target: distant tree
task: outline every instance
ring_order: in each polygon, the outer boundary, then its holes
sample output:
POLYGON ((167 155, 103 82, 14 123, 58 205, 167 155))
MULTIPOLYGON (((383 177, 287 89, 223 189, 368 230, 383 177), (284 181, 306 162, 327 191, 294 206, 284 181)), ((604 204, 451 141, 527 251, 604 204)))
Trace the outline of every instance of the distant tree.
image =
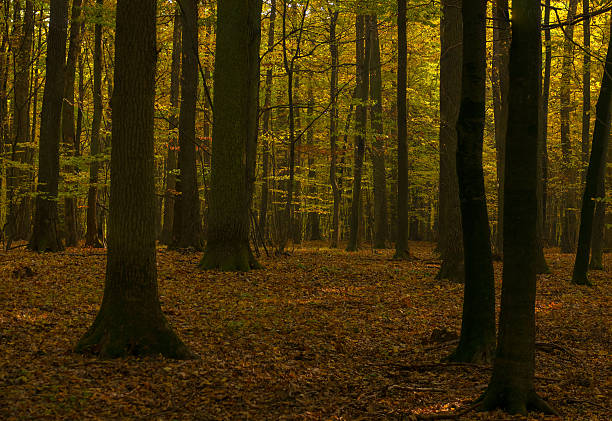
MULTIPOLYGON (((100 152, 100 133, 103 109, 102 96, 102 23, 96 22, 94 30, 93 78, 93 102, 94 107, 92 119, 92 124, 90 146, 90 155, 93 159, 90 165, 90 185, 88 191, 86 230, 86 240, 85 245, 89 247, 101 247, 102 245, 98 235, 98 218, 97 214, 98 194, 98 190, 97 186, 98 180, 99 163, 98 160, 100 152)), ((96 0, 97 19, 101 19, 101 9, 103 5, 103 0, 96 0)))
POLYGON ((339 13, 339 11, 328 3, 329 23, 330 53, 331 62, 330 73, 330 100, 331 104, 329 121, 330 153, 330 182, 332 189, 333 203, 333 207, 331 219, 330 236, 331 236, 330 247, 337 248, 339 244, 340 236, 340 218, 341 196, 341 190, 339 186, 337 174, 338 158, 338 103, 337 99, 338 83, 338 70, 339 64, 338 41, 336 34, 336 30, 339 13))
POLYGON ((494 360, 493 371, 488 388, 481 399, 483 410, 503 409, 511 413, 525 414, 530 409, 552 412, 551 408, 536 395, 534 384, 535 356, 535 305, 536 285, 537 205, 537 154, 539 131, 541 61, 540 0, 514 0, 512 11, 512 40, 510 50, 509 114, 505 161, 504 256, 502 296, 497 352, 494 360))
POLYGON ((225 0, 217 4, 217 34, 214 76, 214 87, 213 140, 208 235, 206 248, 200 264, 203 269, 237 270, 244 271, 260 267, 251 252, 249 242, 249 216, 253 186, 258 114, 260 25, 262 4, 261 0, 251 1, 246 6, 242 0, 225 0))
POLYGON ((582 203, 578 246, 572 278, 572 282, 581 285, 590 285, 587 275, 594 221, 594 215, 596 204, 595 199, 600 201, 604 199, 603 187, 607 161, 607 154, 610 134, 612 99, 612 37, 609 42, 608 49, 599 96, 596 108, 596 115, 591 152, 586 178, 586 184, 583 196, 582 203))
POLYGON ((462 324, 459 345, 450 357, 453 361, 476 362, 482 363, 490 361, 495 347, 495 298, 494 277, 491 250, 482 157, 485 116, 486 48, 486 3, 479 0, 464 0, 462 10, 463 34, 463 57, 460 110, 457 122, 457 168, 463 232, 465 281, 462 324))
POLYGON ((117 0, 114 91, 112 101, 112 118, 111 187, 106 278, 104 296, 100 310, 93 324, 78 343, 76 351, 95 354, 104 358, 122 357, 128 355, 161 355, 171 358, 190 358, 192 354, 169 326, 162 312, 158 296, 155 241, 155 220, 156 204, 154 180, 154 114, 155 74, 157 58, 156 39, 157 0, 117 0))
POLYGON ((173 237, 172 246, 179 248, 192 248, 200 251, 202 247, 202 230, 200 214, 200 204, 197 179, 196 158, 196 132, 195 125, 198 90, 198 0, 181 0, 179 4, 182 12, 182 57, 181 94, 179 124, 179 134, 178 167, 180 172, 176 180, 176 189, 178 193, 174 202, 173 229, 173 237))
POLYGON ((63 249, 61 237, 58 231, 59 225, 57 204, 59 175, 59 140, 61 136, 61 122, 64 87, 64 69, 66 56, 67 22, 68 0, 51 0, 49 27, 47 38, 46 75, 42 107, 39 149, 39 156, 38 181, 33 233, 29 243, 29 249, 40 252, 50 251, 55 252, 63 249))
POLYGON ((437 278, 442 279, 448 279, 455 282, 463 282, 464 276, 462 227, 456 161, 457 139, 456 123, 458 117, 461 94, 462 50, 461 46, 462 34, 461 0, 443 0, 440 34, 441 42, 440 65, 440 122, 439 141, 440 145, 439 196, 439 236, 438 247, 441 255, 442 263, 437 278))
POLYGON ((408 243, 409 233, 408 208, 409 204, 408 189, 408 158, 407 125, 406 95, 407 89, 407 42, 406 27, 407 23, 406 14, 406 0, 397 0, 398 13, 397 17, 398 35, 398 59, 397 82, 397 135, 398 149, 397 154, 398 168, 397 219, 398 223, 396 244, 394 257, 397 259, 408 259, 410 255, 408 243))

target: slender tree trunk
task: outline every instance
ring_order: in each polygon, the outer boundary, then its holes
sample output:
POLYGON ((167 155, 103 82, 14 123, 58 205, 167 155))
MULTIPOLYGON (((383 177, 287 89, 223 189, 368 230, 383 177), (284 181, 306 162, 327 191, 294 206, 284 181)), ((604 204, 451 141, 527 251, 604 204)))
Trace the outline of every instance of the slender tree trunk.
MULTIPOLYGON (((563 202, 563 211, 561 241, 561 253, 570 253, 575 250, 576 236, 576 193, 574 185, 576 181, 576 174, 575 167, 572 163, 572 148, 570 127, 571 97, 571 74, 572 70, 574 46, 573 42, 574 26, 570 24, 564 28, 565 38, 563 48, 563 54, 561 74, 561 84, 559 96, 560 106, 560 125, 562 157, 562 176, 564 192, 563 202)), ((569 0, 568 22, 572 20, 576 14, 578 0, 569 0)))
POLYGON ((407 125, 406 95, 407 87, 407 44, 406 27, 407 23, 406 14, 406 0, 397 0, 398 14, 397 18, 398 34, 398 60, 397 83, 397 117, 398 169, 397 218, 398 222, 396 246, 394 258, 406 260, 410 257, 408 242, 409 235, 408 216, 408 192, 409 188, 408 183, 408 158, 407 125))
POLYGON ((67 0, 52 0, 50 7, 50 17, 47 41, 46 76, 42 108, 39 150, 39 157, 38 182, 33 233, 29 243, 29 249, 40 252, 63 250, 63 245, 58 230, 59 225, 57 207, 59 172, 59 141, 61 134, 62 103, 64 88, 64 67, 66 54, 67 24, 67 0))
POLYGON ((166 163, 166 190, 164 200, 164 207, 163 224, 161 238, 162 243, 168 245, 172 244, 176 187, 176 176, 174 172, 177 166, 177 150, 178 146, 177 133, 178 125, 177 110, 179 106, 181 62, 181 52, 182 48, 181 37, 181 10, 177 4, 175 11, 173 30, 172 57, 171 66, 170 97, 170 107, 171 111, 168 130, 170 134, 168 139, 166 163))
MULTIPOLYGON (((92 124, 90 146, 90 155, 92 159, 90 166, 90 185, 88 191, 87 222, 86 241, 85 245, 89 247, 103 247, 98 234, 98 217, 97 213, 98 197, 98 190, 97 186, 98 180, 100 148, 100 132, 103 108, 102 97, 102 27, 101 23, 96 23, 94 33, 93 78, 93 103, 94 107, 92 119, 92 124)), ((101 19, 103 0, 96 0, 97 19, 101 19)))
POLYGON ((93 324, 78 343, 76 351, 95 354, 103 358, 114 358, 129 355, 160 355, 170 358, 185 359, 193 356, 170 327, 162 312, 158 296, 155 241, 155 208, 156 204, 154 180, 154 110, 156 53, 156 0, 119 0, 117 4, 115 56, 115 87, 112 110, 111 194, 106 278, 104 296, 100 310, 93 324))
POLYGON ((588 166, 589 154, 590 123, 591 119, 591 72, 590 53, 591 42, 589 8, 589 0, 582 0, 582 11, 585 18, 583 22, 583 84, 582 119, 582 124, 581 161, 582 163, 583 181, 586 176, 586 167, 588 166))
POLYGON ((195 125, 198 88, 198 0, 182 0, 181 4, 182 18, 182 56, 181 97, 180 105, 178 166, 180 173, 176 181, 176 189, 178 193, 174 205, 173 234, 173 247, 180 248, 192 248, 196 250, 202 250, 202 233, 196 163, 196 132, 195 125))
MULTIPOLYGON (((72 6, 69 44, 65 72, 64 98, 62 109, 62 151, 66 156, 75 155, 75 124, 74 115, 76 67, 81 45, 81 24, 80 20, 82 0, 73 0, 72 6)), ((64 184, 67 190, 64 202, 64 235, 66 246, 76 246, 78 242, 77 222, 75 188, 74 184, 67 179, 64 184)), ((74 174, 76 169, 72 165, 67 165, 64 170, 69 174, 74 174)))
POLYGON ((486 43, 486 3, 479 0, 464 0, 462 10, 463 34, 463 54, 461 100, 457 126, 457 170, 461 207, 465 268, 465 282, 462 324, 459 345, 449 358, 454 361, 485 363, 491 360, 495 346, 495 292, 494 279, 482 160, 485 115, 486 43))
POLYGON ((314 96, 312 74, 309 75, 308 89, 307 123, 309 126, 307 133, 307 142, 309 150, 308 159, 308 166, 309 170, 308 175, 310 187, 308 194, 310 196, 311 206, 315 208, 309 211, 307 224, 308 230, 308 239, 312 241, 318 241, 322 239, 320 227, 319 207, 316 183, 316 171, 314 155, 314 127, 312 126, 314 110, 314 96))
MULTIPOLYGON (((603 200, 603 186, 607 162, 607 153, 610 134, 612 99, 612 35, 608 47, 608 48, 599 97, 596 108, 596 115, 590 159, 586 177, 586 184, 583 196, 582 203, 578 246, 572 279, 573 283, 581 285, 591 285, 587 275, 593 228, 593 221, 596 203, 594 199, 603 200)), ((611 35, 612 33, 612 18, 611 20, 611 35)))
POLYGON ((540 2, 533 0, 513 0, 512 29, 512 40, 510 51, 509 115, 506 153, 504 247, 504 258, 502 296, 498 343, 491 380, 482 400, 482 407, 485 411, 500 408, 512 413, 526 414, 529 409, 552 412, 548 405, 537 396, 534 386, 535 356, 535 301, 536 287, 537 201, 537 181, 540 96, 541 62, 540 2))
POLYGON ((541 173, 541 177, 539 177, 539 188, 541 192, 539 197, 540 201, 539 208, 541 210, 539 223, 541 226, 541 237, 542 243, 548 243, 552 237, 546 234, 549 230, 547 213, 548 194, 547 190, 548 184, 548 152, 547 148, 548 132, 548 120, 550 89, 552 56, 551 33, 549 27, 551 10, 550 5, 550 0, 546 0, 544 11, 544 24, 547 29, 544 29, 545 49, 544 76, 542 92, 541 126, 540 129, 541 133, 540 144, 541 153, 540 157, 539 166, 541 173))
POLYGON ((268 69, 266 70, 264 108, 262 127, 263 137, 262 141, 263 145, 262 170, 262 181, 259 216, 259 229, 262 234, 264 239, 267 238, 267 220, 269 192, 269 179, 270 141, 272 129, 272 119, 271 102, 273 82, 273 61, 270 57, 274 50, 276 11, 276 0, 271 0, 267 44, 267 54, 270 60, 268 69))
POLYGON ((250 2, 245 6, 242 0, 229 0, 218 3, 217 18, 217 34, 214 77, 213 148, 212 159, 208 235, 206 250, 199 266, 204 269, 238 270, 245 271, 259 266, 251 252, 249 242, 249 215, 254 177, 254 160, 256 148, 258 104, 260 28, 262 1, 258 0, 250 2))
POLYGON ((329 12, 330 16, 330 46, 331 64, 330 87, 330 99, 331 103, 329 128, 330 134, 330 182, 332 189, 333 200, 332 223, 330 230, 331 234, 330 247, 335 248, 339 247, 340 231, 340 222, 341 190, 339 187, 337 177, 338 143, 338 105, 337 101, 339 57, 338 50, 338 40, 336 34, 336 29, 339 12, 330 8, 329 12))
POLYGON ((503 236, 504 174, 505 148, 508 113, 508 69, 510 40, 511 36, 509 19, 508 0, 494 0, 493 5, 493 61, 492 78, 495 126, 495 134, 497 169, 498 196, 497 219, 497 227, 495 239, 495 250, 499 255, 503 255, 503 236))
POLYGON ((368 30, 371 47, 370 74, 370 97, 373 102, 371 106, 371 125, 373 138, 372 153, 373 168, 374 206, 374 235, 373 248, 386 249, 388 234, 387 190, 386 179, 387 177, 385 165, 385 135, 383 129, 382 86, 380 44, 378 30, 378 21, 376 15, 372 15, 370 19, 370 24, 368 30))
POLYGON ((371 47, 369 38, 366 30, 369 24, 369 16, 359 14, 356 18, 356 62, 358 102, 356 108, 356 120, 355 151, 354 158, 352 196, 350 220, 350 231, 348 244, 346 250, 349 251, 356 251, 359 247, 359 229, 361 214, 361 186, 365 148, 367 124, 367 103, 369 95, 369 79, 370 57, 371 47))
POLYGON ((456 123, 458 116, 461 96, 462 40, 461 0, 445 0, 442 4, 440 74, 440 130, 439 134, 440 152, 439 209, 439 249, 442 261, 438 279, 448 279, 455 282, 464 282, 463 246, 461 216, 456 161, 457 139, 456 123))

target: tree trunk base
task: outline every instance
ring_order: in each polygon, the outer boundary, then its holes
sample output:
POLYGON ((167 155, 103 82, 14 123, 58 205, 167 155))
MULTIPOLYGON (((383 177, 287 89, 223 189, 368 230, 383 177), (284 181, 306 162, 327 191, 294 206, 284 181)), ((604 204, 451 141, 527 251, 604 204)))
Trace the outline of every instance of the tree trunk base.
POLYGON ((454 261, 450 259, 443 259, 440 269, 435 279, 440 280, 447 279, 452 282, 461 283, 465 283, 465 273, 463 263, 459 261, 454 261))
POLYGON ((594 270, 604 270, 602 259, 601 255, 592 254, 590 262, 589 269, 594 270))
MULTIPOLYGON (((193 359, 197 357, 184 344, 169 326, 161 313, 156 317, 149 314, 144 315, 132 314, 119 317, 114 310, 107 310, 101 309, 99 315, 91 328, 81 339, 74 350, 79 353, 93 355, 103 358, 119 358, 129 356, 135 356, 140 357, 161 355, 166 358, 177 359, 193 359)), ((130 312, 126 307, 125 311, 130 312)))
POLYGON ((208 245, 206 250, 199 264, 199 268, 205 270, 236 271, 248 271, 254 269, 261 269, 262 267, 253 255, 248 244, 241 245, 208 245))
POLYGON ((497 409, 501 409, 510 414, 517 414, 526 415, 529 410, 552 415, 560 415, 551 406, 542 399, 532 390, 527 392, 520 390, 516 390, 510 385, 504 384, 502 385, 492 384, 478 400, 483 403, 478 408, 479 411, 492 411, 497 409))
POLYGON ((394 253, 393 259, 398 260, 411 260, 411 258, 410 254, 408 250, 396 250, 395 255, 394 253))
POLYGON ((578 273, 574 272, 572 278, 571 282, 576 285, 580 285, 593 286, 588 277, 587 273, 578 273))
POLYGON ((475 342, 463 342, 461 340, 458 346, 453 353, 445 359, 450 362, 457 362, 479 364, 483 365, 490 364, 493 359, 495 352, 495 342, 491 341, 487 343, 481 343, 481 341, 475 342))
POLYGON ((30 240, 28 245, 28 249, 39 253, 50 252, 56 252, 63 251, 64 247, 61 241, 57 236, 57 234, 53 228, 51 233, 50 231, 44 232, 35 228, 34 232, 30 240))

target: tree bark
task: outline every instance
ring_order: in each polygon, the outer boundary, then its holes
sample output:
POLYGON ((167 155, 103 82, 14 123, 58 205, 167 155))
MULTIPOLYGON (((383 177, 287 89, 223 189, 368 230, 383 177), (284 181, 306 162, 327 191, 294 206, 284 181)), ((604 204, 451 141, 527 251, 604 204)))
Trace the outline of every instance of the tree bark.
POLYGON ((155 236, 154 134, 155 69, 157 59, 156 40, 156 0, 119 0, 116 5, 115 86, 112 102, 112 116, 111 189, 107 264, 104 296, 100 310, 93 324, 77 344, 77 352, 91 353, 104 358, 114 358, 129 355, 160 355, 170 358, 185 359, 193 356, 167 323, 160 306, 157 283, 155 236))
POLYGON ((459 345, 449 358, 454 361, 485 363, 491 359, 495 346, 495 294, 494 279, 482 160, 485 116, 486 48, 486 3, 479 0, 464 0, 462 10, 463 34, 463 55, 461 98, 460 109, 456 127, 457 131, 457 170, 461 208, 464 251, 465 281, 462 323, 459 345))
MULTIPOLYGON (((88 191, 87 222, 86 240, 85 245, 89 247, 103 247, 98 234, 98 221, 97 208, 98 202, 97 198, 98 194, 98 190, 97 185, 98 181, 100 145, 100 133, 103 109, 102 96, 102 27, 101 23, 96 23, 94 33, 93 78, 93 103, 94 107, 92 119, 92 124, 90 146, 90 154, 92 161, 90 165, 90 185, 88 191)), ((103 0, 96 0, 97 19, 101 19, 103 0)))
POLYGON ((529 408, 551 412, 547 404, 537 396, 534 386, 535 352, 535 302, 536 284, 537 206, 537 180, 540 97, 541 61, 540 2, 533 0, 513 0, 512 39, 510 50, 509 114, 506 151, 504 250, 503 283, 498 345, 493 367, 493 372, 488 388, 482 398, 482 409, 489 410, 500 408, 509 412, 525 414, 529 408))
POLYGON ((227 0, 218 4, 217 17, 217 35, 214 76, 213 142, 208 234, 206 249, 199 266, 204 269, 238 270, 243 271, 260 267, 251 252, 249 242, 249 215, 254 177, 254 162, 257 132, 259 69, 260 27, 262 0, 249 1, 247 7, 242 0, 227 0))
POLYGON ((456 161, 457 139, 456 125, 461 97, 462 35, 461 0, 444 0, 442 5, 440 75, 440 132, 439 137, 440 151, 439 208, 439 240, 438 244, 442 262, 437 278, 460 282, 464 282, 463 246, 461 216, 456 161))
POLYGON ((64 69, 66 54, 67 24, 67 0, 52 0, 50 6, 50 17, 47 41, 46 76, 42 107, 39 152, 38 182, 33 232, 29 245, 30 250, 41 252, 49 251, 54 252, 64 249, 58 230, 59 224, 57 206, 59 171, 59 140, 61 136, 61 122, 64 85, 64 69))
POLYGON ((308 175, 310 187, 308 193, 310 197, 311 205, 314 209, 309 210, 307 223, 308 231, 308 239, 312 241, 318 241, 322 239, 320 224, 320 217, 316 181, 316 171, 314 155, 314 128, 312 124, 314 111, 314 96, 312 74, 309 75, 308 89, 307 122, 309 126, 307 132, 307 142, 309 150, 308 159, 308 175))
POLYGON ((200 205, 197 178, 196 159, 196 132, 195 125, 198 90, 198 0, 182 0, 180 4, 182 19, 182 60, 181 94, 179 124, 178 168, 180 173, 176 180, 176 187, 177 195, 174 202, 173 229, 173 237, 172 246, 176 248, 190 248, 200 251, 202 247, 202 230, 200 214, 200 205))
POLYGON ((408 203, 408 191, 409 187, 408 182, 408 158, 407 125, 406 95, 407 87, 407 45, 406 26, 407 22, 406 15, 406 0, 398 0, 397 4, 398 10, 397 22, 398 30, 398 60, 397 83, 397 132, 398 152, 397 150, 398 169, 397 218, 398 224, 394 258, 405 260, 410 258, 408 240, 409 236, 408 203))
POLYGON ((338 55, 338 40, 336 34, 336 28, 338 19, 339 11, 333 9, 329 5, 330 23, 329 29, 330 41, 331 69, 330 82, 330 102, 331 100, 329 131, 330 141, 330 182, 332 189, 333 201, 332 218, 330 232, 331 236, 330 247, 335 248, 339 247, 340 233, 340 222, 341 190, 338 185, 337 174, 338 148, 338 106, 337 101, 338 79, 339 53, 338 55))
POLYGON ((572 278, 573 283, 581 285, 591 285, 587 275, 593 228, 593 221, 596 204, 595 200, 604 200, 603 186, 607 162, 607 153, 610 134, 612 99, 612 36, 609 44, 598 101, 596 107, 596 115, 591 152, 589 164, 587 171, 585 188, 582 201, 578 246, 572 278))

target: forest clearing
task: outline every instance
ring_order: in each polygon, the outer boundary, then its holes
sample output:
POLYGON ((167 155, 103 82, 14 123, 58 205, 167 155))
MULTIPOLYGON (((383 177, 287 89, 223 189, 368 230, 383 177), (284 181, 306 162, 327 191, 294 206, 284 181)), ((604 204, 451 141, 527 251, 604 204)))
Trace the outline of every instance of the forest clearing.
MULTIPOLYGON (((158 271, 162 308, 176 331, 200 359, 176 361, 157 358, 100 360, 73 353, 74 345, 94 318, 103 293, 104 255, 101 250, 69 248, 63 253, 39 255, 21 250, 0 254, 0 310, 0 391, 0 419, 62 418, 67 419, 285 419, 308 420, 399 419, 465 409, 484 391, 491 373, 489 366, 441 362, 457 343, 461 319, 462 284, 434 279, 440 264, 430 243, 410 243, 415 258, 409 261, 392 260, 391 251, 364 250, 351 254, 328 248, 322 243, 309 243, 285 258, 260 258, 265 268, 245 273, 202 272, 195 269, 199 256, 158 249, 158 271)), ((610 414, 611 368, 610 350, 611 290, 608 272, 594 271, 592 288, 570 285, 568 275, 572 257, 551 249, 546 252, 552 273, 539 276, 536 306, 537 330, 537 367, 535 381, 538 391, 568 420, 607 420, 610 414)), ((459 419, 518 419, 501 412, 480 413, 472 411, 459 419)), ((502 268, 496 263, 495 280, 499 292, 502 268)), ((532 412, 528 419, 559 419, 532 412)), ((605 267, 610 268, 612 256, 605 254, 605 267)))

